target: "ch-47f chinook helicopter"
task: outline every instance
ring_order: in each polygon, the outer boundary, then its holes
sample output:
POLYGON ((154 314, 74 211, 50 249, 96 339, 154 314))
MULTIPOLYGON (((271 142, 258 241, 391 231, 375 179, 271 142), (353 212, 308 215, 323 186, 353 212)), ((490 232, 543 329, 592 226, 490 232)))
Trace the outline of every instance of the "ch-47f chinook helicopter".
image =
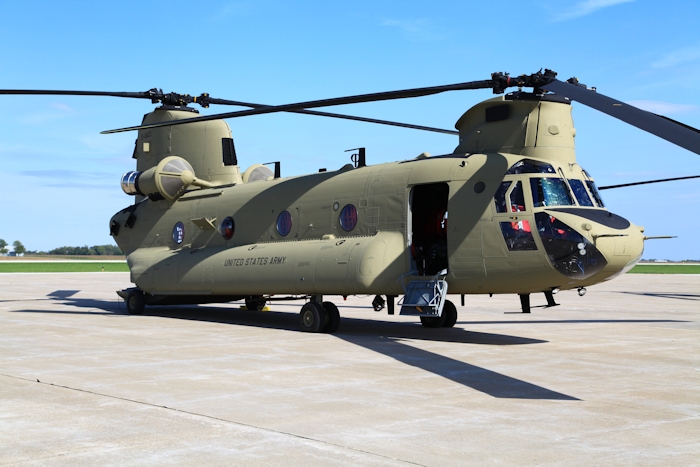
POLYGON ((640 260, 645 239, 643 229, 606 209, 591 176, 577 163, 570 103, 575 100, 700 154, 699 130, 606 97, 572 79, 565 82, 556 79, 556 73, 548 71, 515 77, 495 72, 489 80, 273 106, 177 94, 164 94, 156 89, 142 93, 6 90, 4 94, 69 94, 148 98, 163 105, 146 115, 139 126, 105 132, 139 130, 134 153, 137 169, 122 176, 122 190, 136 197, 135 203, 115 214, 109 222, 110 233, 126 255, 135 288, 119 291, 131 314, 143 313, 145 305, 215 303, 245 299, 248 309, 261 309, 267 301, 308 298, 300 313, 300 328, 309 332, 336 332, 341 319, 337 307, 323 296, 376 295, 374 306, 381 309, 386 295, 389 315, 394 313, 394 299, 403 294, 401 314, 417 315, 425 327, 452 327, 458 318, 456 308, 445 294, 506 294, 519 294, 523 312, 530 312, 529 294, 544 293, 551 307, 557 290, 578 289, 582 296, 586 287, 622 275, 640 260), (453 153, 432 157, 425 153, 415 159, 371 166, 366 165, 363 148, 354 157, 355 165, 348 164, 338 170, 281 178, 279 163, 272 170, 260 163, 240 171, 230 129, 223 119, 273 112, 291 112, 372 122, 459 135, 459 142, 453 153), (455 131, 308 110, 328 106, 422 96, 457 90, 490 88, 499 95, 511 86, 521 89, 477 104, 458 118, 455 131), (239 105, 253 109, 201 117, 188 103, 239 105))

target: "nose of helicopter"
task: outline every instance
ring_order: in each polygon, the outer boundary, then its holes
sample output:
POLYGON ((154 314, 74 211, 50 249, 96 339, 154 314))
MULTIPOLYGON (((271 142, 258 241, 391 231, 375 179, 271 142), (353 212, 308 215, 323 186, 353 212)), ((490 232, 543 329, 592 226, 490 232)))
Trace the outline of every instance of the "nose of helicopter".
POLYGON ((622 217, 601 209, 587 209, 553 208, 534 214, 540 236, 550 261, 557 271, 572 279, 578 279, 576 286, 587 285, 611 279, 629 270, 641 259, 644 243, 643 229, 633 224, 622 217))

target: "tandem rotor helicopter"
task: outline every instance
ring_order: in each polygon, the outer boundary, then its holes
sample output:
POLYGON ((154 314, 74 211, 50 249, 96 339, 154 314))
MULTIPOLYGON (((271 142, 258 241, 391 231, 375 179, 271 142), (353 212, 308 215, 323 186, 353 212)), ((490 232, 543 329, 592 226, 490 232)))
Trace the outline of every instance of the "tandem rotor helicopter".
POLYGON ((144 116, 141 125, 102 133, 139 130, 133 155, 137 169, 122 175, 121 186, 136 202, 115 214, 109 222, 110 234, 125 253, 135 288, 118 291, 131 314, 141 314, 147 305, 196 304, 245 300, 248 309, 260 309, 269 301, 307 298, 298 316, 302 331, 335 333, 341 321, 338 308, 324 296, 375 295, 374 309, 386 308, 394 315, 395 299, 400 296, 401 314, 417 315, 425 327, 453 327, 458 313, 446 294, 478 294, 519 294, 523 312, 530 312, 530 293, 544 293, 549 307, 555 305, 554 292, 576 288, 582 296, 586 287, 616 277, 633 267, 641 259, 645 237, 642 228, 607 210, 592 177, 576 162, 571 102, 577 101, 700 154, 700 130, 604 96, 572 79, 561 82, 551 70, 515 77, 496 72, 487 80, 273 106, 151 90, 137 93, 76 91, 0 90, 0 94, 50 94, 145 98, 162 105, 144 116), (290 112, 363 121, 458 135, 460 140, 452 153, 433 157, 425 152, 415 159, 367 166, 363 147, 353 155, 353 163, 336 170, 283 178, 279 163, 255 164, 241 171, 230 128, 222 119, 274 112, 290 112), (309 110, 328 106, 425 96, 449 91, 490 88, 498 96, 471 107, 455 123, 457 131, 309 110), (245 106, 249 110, 202 116, 188 104, 245 106), (509 87, 520 89, 504 94, 509 87))

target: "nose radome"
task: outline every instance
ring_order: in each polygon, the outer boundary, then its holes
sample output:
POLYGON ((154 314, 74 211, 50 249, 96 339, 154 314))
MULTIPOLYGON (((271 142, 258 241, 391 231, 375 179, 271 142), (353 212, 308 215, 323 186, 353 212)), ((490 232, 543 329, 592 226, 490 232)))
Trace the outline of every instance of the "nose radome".
POLYGON ((624 230, 610 234, 601 233, 597 235, 593 234, 594 239, 599 249, 609 263, 601 273, 607 276, 606 279, 610 279, 628 271, 641 260, 644 247, 644 237, 642 229, 640 227, 630 223, 630 227, 624 230))

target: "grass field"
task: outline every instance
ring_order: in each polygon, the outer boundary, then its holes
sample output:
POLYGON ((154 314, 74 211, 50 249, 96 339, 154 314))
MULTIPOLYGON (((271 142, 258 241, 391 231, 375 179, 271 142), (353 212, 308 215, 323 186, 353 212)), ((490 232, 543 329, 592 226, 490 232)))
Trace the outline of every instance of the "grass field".
POLYGON ((700 274, 700 265, 692 264, 693 265, 671 264, 638 264, 628 273, 649 274, 700 274))
POLYGON ((108 262, 102 263, 97 262, 91 263, 86 263, 80 262, 76 263, 58 262, 25 262, 21 263, 8 261, 0 263, 0 273, 13 273, 70 272, 129 272, 126 262, 120 263, 112 263, 108 262))
MULTIPOLYGON (((107 262, 103 263, 97 262, 84 263, 80 262, 76 263, 56 262, 16 262, 9 261, 5 262, 0 262, 0 273, 5 273, 72 272, 129 272, 126 262, 121 263, 107 262)), ((642 264, 634 267, 629 273, 644 274, 700 274, 700 265, 648 264, 642 264)))

